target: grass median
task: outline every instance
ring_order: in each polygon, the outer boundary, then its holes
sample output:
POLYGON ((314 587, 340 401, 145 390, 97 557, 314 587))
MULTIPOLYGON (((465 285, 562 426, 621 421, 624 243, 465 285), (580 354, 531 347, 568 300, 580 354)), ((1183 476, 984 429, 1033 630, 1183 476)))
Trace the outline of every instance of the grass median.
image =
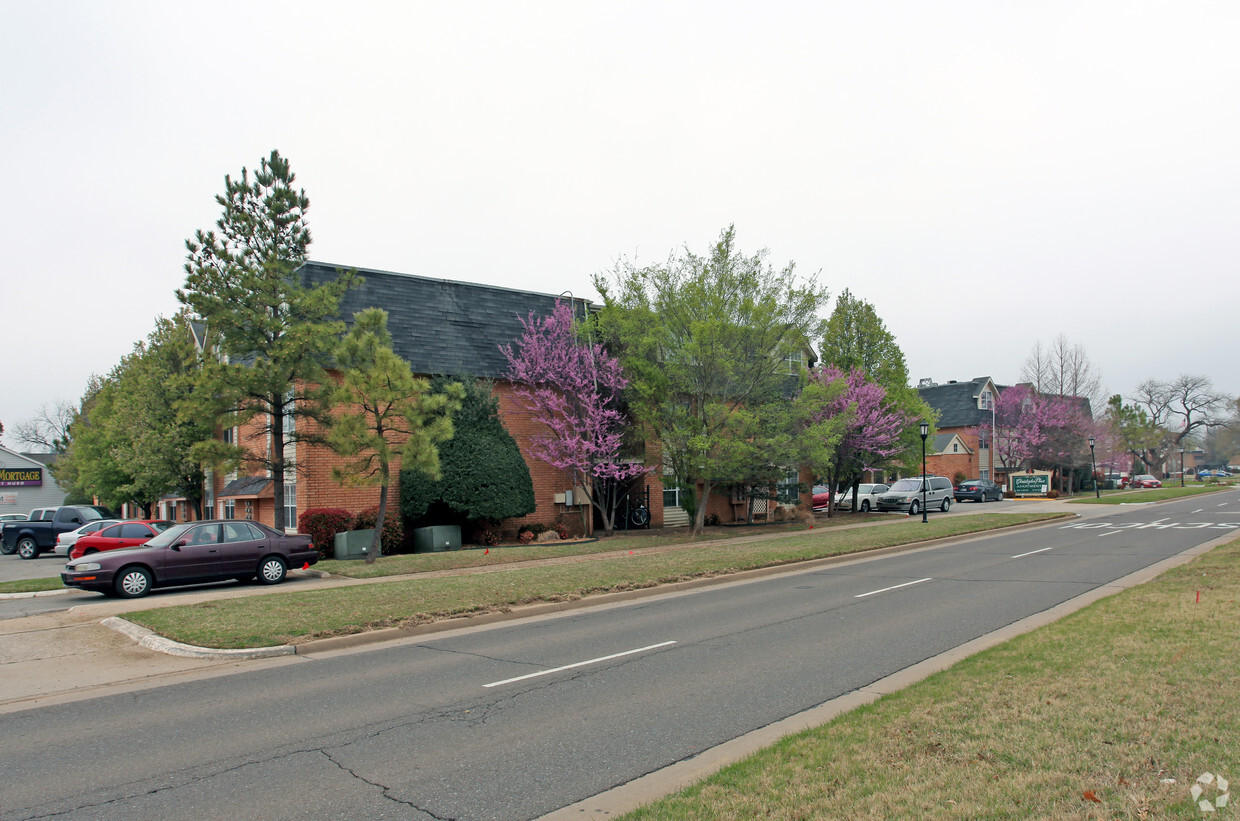
POLYGON ((1065 514, 1028 512, 933 519, 928 523, 911 520, 881 526, 845 530, 817 529, 788 533, 778 538, 743 539, 703 542, 687 549, 602 555, 589 561, 518 568, 497 572, 469 573, 231 599, 127 613, 124 617, 171 639, 202 647, 231 648, 266 646, 422 623, 483 612, 498 612, 526 604, 574 600, 596 594, 651 587, 681 581, 980 532, 1069 516, 1065 514))
POLYGON ((1231 485, 1212 485, 1193 485, 1142 489, 1104 492, 1100 498, 1093 497, 1092 492, 1087 496, 1081 496, 1070 501, 1077 504, 1108 504, 1112 505, 1148 503, 1234 489, 1231 485))
POLYGON ((54 577, 0 582, 0 594, 9 593, 34 592, 63 589, 64 586, 59 576, 54 577))
POLYGON ((1236 625, 1240 610, 1240 539, 1154 580, 1103 600, 1061 620, 972 657, 939 674, 816 728, 790 737, 692 787, 623 817, 627 821, 764 818, 781 819, 1112 819, 1229 818, 1237 811, 1228 801, 1220 807, 1219 774, 1240 787, 1240 748, 1235 727, 1235 706, 1240 700, 1236 655, 1236 625), (1199 776, 1215 775, 1197 798, 1190 793, 1199 776))

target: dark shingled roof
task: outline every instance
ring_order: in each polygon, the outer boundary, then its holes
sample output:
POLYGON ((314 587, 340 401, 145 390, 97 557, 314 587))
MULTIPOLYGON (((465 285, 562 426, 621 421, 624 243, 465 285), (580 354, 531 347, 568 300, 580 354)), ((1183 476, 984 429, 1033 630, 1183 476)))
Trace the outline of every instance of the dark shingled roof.
MULTIPOLYGON (((991 414, 989 410, 978 409, 978 396, 990 378, 980 377, 972 380, 918 388, 919 395, 931 408, 938 411, 940 415, 936 425, 938 429, 976 426, 984 421, 989 422, 991 414)), ((998 385, 995 390, 1003 390, 998 385)))
MULTIPOLYGON (((341 317, 351 324, 354 313, 373 306, 387 310, 393 350, 409 362, 415 374, 471 375, 487 378, 503 378, 509 366, 498 346, 510 345, 524 333, 520 320, 533 312, 537 317, 551 314, 559 297, 520 290, 359 268, 358 272, 365 284, 346 293, 341 300, 341 317)), ((345 266, 309 261, 301 269, 307 285, 317 285, 335 278, 345 266)), ((576 298, 576 309, 579 314, 590 302, 576 298)))
POLYGON ((256 497, 262 495, 264 491, 269 489, 272 481, 271 477, 259 476, 247 476, 238 478, 228 483, 218 494, 218 498, 235 497, 256 497))

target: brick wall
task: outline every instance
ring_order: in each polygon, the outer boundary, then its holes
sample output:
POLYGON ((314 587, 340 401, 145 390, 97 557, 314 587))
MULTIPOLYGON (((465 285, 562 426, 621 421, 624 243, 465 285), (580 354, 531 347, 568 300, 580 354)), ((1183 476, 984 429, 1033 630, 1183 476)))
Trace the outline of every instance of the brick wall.
MULTIPOLYGON (((583 533, 582 506, 586 512, 585 532, 592 532, 593 514, 588 505, 569 507, 556 501, 556 496, 574 488, 569 472, 556 469, 533 457, 530 447, 531 438, 542 432, 541 428, 519 404, 510 384, 497 381, 495 388, 501 421, 516 441, 530 471, 536 504, 535 513, 506 521, 503 526, 514 536, 520 525, 537 523, 549 526, 562 522, 574 535, 583 533)), ((332 477, 333 467, 343 468, 350 460, 323 446, 298 443, 296 456, 299 468, 296 480, 298 514, 312 508, 342 508, 356 513, 379 504, 379 487, 346 487, 332 477)), ((650 491, 651 527, 661 527, 663 520, 662 482, 655 471, 645 479, 650 491)), ((399 515, 399 479, 400 461, 398 455, 392 461, 388 505, 389 515, 399 515)), ((266 437, 257 435, 261 423, 253 420, 240 433, 240 443, 251 449, 267 449, 266 437)), ((269 525, 274 521, 274 503, 269 493, 254 501, 254 519, 269 525)), ((219 511, 219 493, 227 482, 220 474, 214 480, 215 516, 219 511)), ((298 419, 297 425, 305 433, 319 432, 311 420, 298 419)), ((238 470, 238 475, 259 475, 261 471, 253 462, 238 470)), ((236 518, 244 517, 244 500, 237 499, 236 518)))

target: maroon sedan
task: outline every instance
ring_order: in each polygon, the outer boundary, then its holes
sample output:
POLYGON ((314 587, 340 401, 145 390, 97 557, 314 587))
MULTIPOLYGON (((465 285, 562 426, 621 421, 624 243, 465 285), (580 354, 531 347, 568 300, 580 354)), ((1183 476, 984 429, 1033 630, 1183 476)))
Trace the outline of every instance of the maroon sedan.
POLYGON ((276 584, 284 580, 288 567, 301 568, 317 562, 319 553, 311 547, 309 535, 286 535, 252 521, 238 520, 211 520, 177 525, 152 538, 145 545, 94 554, 70 561, 61 575, 64 585, 129 598, 144 596, 153 588, 234 579, 245 582, 256 578, 262 584, 276 584))
POLYGON ((141 545, 173 525, 173 522, 164 520, 128 520, 105 527, 94 533, 79 537, 77 541, 69 550, 69 558, 73 559, 97 552, 141 545))
POLYGON ((1158 488, 1162 487, 1161 481, 1152 475, 1146 474, 1132 477, 1129 488, 1158 488))

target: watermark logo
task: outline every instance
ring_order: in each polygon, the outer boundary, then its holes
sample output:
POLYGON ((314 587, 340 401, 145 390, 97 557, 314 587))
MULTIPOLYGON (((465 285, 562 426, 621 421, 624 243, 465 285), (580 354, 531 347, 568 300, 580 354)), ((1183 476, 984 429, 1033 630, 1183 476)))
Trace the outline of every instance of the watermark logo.
POLYGON ((1190 795, 1202 813, 1209 814, 1224 808, 1229 804, 1230 794, 1228 780, 1221 776, 1206 772, 1198 777, 1190 790, 1190 795))

